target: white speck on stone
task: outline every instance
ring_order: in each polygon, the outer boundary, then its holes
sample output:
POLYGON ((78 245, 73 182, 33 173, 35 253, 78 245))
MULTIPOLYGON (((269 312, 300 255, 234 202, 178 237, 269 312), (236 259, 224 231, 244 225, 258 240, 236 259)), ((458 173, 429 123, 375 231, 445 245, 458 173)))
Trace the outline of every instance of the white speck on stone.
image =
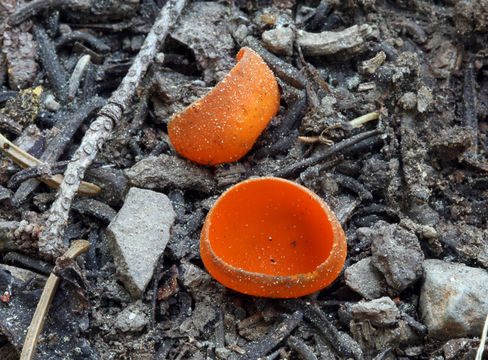
POLYGON ((170 201, 166 195, 150 190, 131 188, 128 193, 123 206, 107 228, 107 235, 113 252, 117 273, 126 288, 134 298, 140 298, 144 292, 150 280, 159 257, 164 251, 170 236, 170 229, 174 222, 175 214, 170 201))
POLYGON ((127 332, 131 331, 133 332, 140 331, 149 323, 149 318, 147 314, 149 310, 143 303, 139 300, 134 303, 129 305, 118 314, 115 320, 115 327, 119 330, 123 332, 127 332))

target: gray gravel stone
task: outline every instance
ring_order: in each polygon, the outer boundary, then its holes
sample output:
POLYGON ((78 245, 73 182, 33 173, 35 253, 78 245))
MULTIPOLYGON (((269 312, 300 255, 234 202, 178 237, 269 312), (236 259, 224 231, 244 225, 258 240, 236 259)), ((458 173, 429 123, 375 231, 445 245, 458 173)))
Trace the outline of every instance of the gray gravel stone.
POLYGON ((344 273, 345 280, 347 285, 366 299, 374 299, 386 294, 387 285, 381 273, 377 269, 373 267, 371 260, 373 259, 370 257, 363 259, 352 265, 347 268, 344 273))
POLYGON ((185 189, 193 189, 208 193, 212 192, 215 188, 216 184, 214 179, 210 171, 188 161, 175 156, 171 156, 164 154, 157 156, 151 156, 144 159, 135 164, 132 168, 125 170, 125 174, 131 185, 148 189, 161 190, 169 187, 185 189))
POLYGON ((115 327, 119 330, 123 332, 136 331, 140 331, 149 323, 149 318, 147 314, 148 310, 139 299, 137 302, 129 305, 117 315, 115 322, 115 327))
POLYGON ((170 200, 163 194, 148 190, 131 188, 128 193, 123 206, 107 228, 107 234, 113 253, 118 274, 127 289, 133 297, 141 297, 146 287, 153 275, 153 272, 159 257, 163 252, 169 239, 170 229, 173 224, 175 216, 170 200))
MULTIPOLYGON (((383 221, 379 221, 372 228, 360 228, 363 237, 367 237, 371 240, 372 262, 373 266, 379 270, 383 275, 389 287, 389 292, 392 296, 397 295, 414 283, 422 276, 422 264, 424 257, 417 236, 413 233, 395 224, 389 224, 383 221)), ((358 229, 358 237, 360 232, 358 229)))
POLYGON ((217 80, 221 80, 224 75, 231 69, 234 63, 234 42, 228 31, 228 23, 227 18, 229 10, 228 6, 215 2, 208 2, 199 1, 187 4, 175 28, 171 33, 170 36, 189 47, 193 52, 198 63, 204 74, 204 78, 207 83, 217 80))
POLYGON ((53 94, 47 94, 44 100, 44 104, 47 110, 51 111, 52 112, 56 112, 60 109, 61 105, 59 102, 57 102, 53 94))
POLYGON ((380 326, 387 326, 394 325, 398 321, 399 315, 399 311, 395 303, 388 297, 384 297, 366 302, 360 302, 352 305, 350 308, 353 318, 360 321, 369 320, 373 325, 380 326))
POLYGON ((424 281, 421 289, 420 304, 420 309, 422 320, 427 327, 430 336, 441 338, 447 338, 467 336, 480 336, 485 318, 488 311, 488 271, 480 268, 469 267, 463 264, 446 262, 439 260, 432 259, 424 261, 424 281))
POLYGON ((263 32, 262 39, 266 47, 271 51, 277 54, 281 54, 289 56, 293 55, 294 32, 291 28, 287 27, 282 27, 263 32))

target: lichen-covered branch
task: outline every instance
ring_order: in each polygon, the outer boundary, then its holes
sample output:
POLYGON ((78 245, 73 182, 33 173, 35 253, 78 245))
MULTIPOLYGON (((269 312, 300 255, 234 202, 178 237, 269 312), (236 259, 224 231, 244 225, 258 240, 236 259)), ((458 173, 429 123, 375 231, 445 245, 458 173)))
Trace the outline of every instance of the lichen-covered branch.
POLYGON ((75 153, 64 175, 64 179, 59 189, 55 202, 52 204, 46 224, 46 229, 39 237, 39 252, 46 257, 57 257, 66 250, 61 239, 67 220, 72 201, 88 166, 93 162, 98 152, 111 132, 114 124, 120 119, 124 111, 130 103, 134 94, 149 66, 152 62, 170 27, 175 23, 187 0, 168 0, 162 9, 151 30, 148 34, 141 49, 120 85, 100 111, 96 119, 85 134, 79 147, 75 153))

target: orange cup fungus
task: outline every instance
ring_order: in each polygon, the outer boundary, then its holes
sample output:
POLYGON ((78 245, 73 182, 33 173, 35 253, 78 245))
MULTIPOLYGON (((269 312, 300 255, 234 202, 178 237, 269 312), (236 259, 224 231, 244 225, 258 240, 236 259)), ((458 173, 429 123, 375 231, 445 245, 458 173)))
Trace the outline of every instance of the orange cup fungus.
POLYGON ((235 161, 239 159, 249 151, 259 136, 272 118, 278 112, 280 101, 280 94, 275 76, 259 55, 254 51, 246 47, 241 49, 237 55, 237 64, 216 87, 201 99, 193 103, 182 112, 174 116, 168 124, 168 135, 173 146, 181 155, 200 164, 209 165, 235 161))
POLYGON ((247 179, 232 187, 222 194, 207 215, 201 234, 200 251, 205 267, 214 278, 225 286, 242 293, 258 296, 278 298, 300 297, 323 289, 338 277, 344 264, 347 250, 345 235, 338 221, 325 202, 316 194, 304 187, 288 180, 270 177, 247 179))

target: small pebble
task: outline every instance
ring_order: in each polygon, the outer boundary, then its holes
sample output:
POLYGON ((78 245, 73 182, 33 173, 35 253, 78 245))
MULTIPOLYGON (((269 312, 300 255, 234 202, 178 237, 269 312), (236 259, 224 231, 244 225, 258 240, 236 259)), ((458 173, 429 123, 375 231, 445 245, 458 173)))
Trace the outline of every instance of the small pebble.
POLYGON ((484 269, 469 267, 463 264, 447 262, 434 259, 424 260, 424 281, 422 286, 419 305, 422 321, 427 327, 430 336, 438 338, 448 338, 468 336, 480 336, 488 309, 488 271, 484 269))
POLYGON ((56 101, 54 96, 51 94, 47 94, 44 100, 44 104, 47 110, 51 111, 52 112, 57 112, 60 108, 61 107, 60 103, 56 101))
POLYGON ((146 315, 147 310, 145 305, 140 300, 132 304, 127 307, 117 315, 115 322, 115 327, 119 330, 123 332, 135 332, 140 331, 149 323, 149 318, 147 314, 146 315))
POLYGON ((281 54, 289 56, 293 55, 294 33, 293 29, 286 27, 282 27, 263 32, 262 39, 266 47, 271 51, 277 54, 281 54))

